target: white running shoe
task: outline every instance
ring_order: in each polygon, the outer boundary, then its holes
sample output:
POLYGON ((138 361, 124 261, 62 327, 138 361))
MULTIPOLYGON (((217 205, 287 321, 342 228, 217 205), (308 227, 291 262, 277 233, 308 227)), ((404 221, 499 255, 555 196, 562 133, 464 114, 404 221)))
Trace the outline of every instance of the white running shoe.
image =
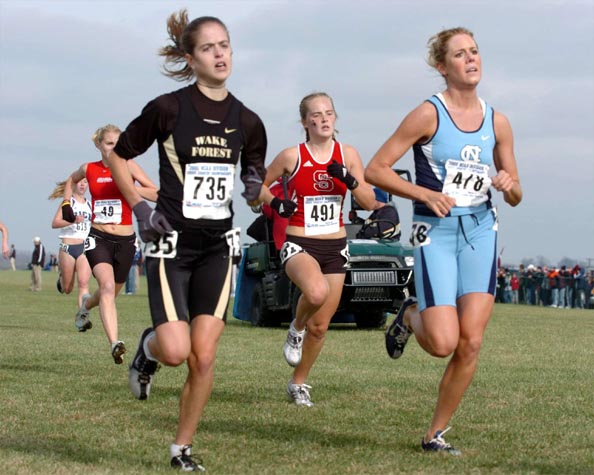
POLYGON ((305 330, 301 331, 297 331, 294 326, 292 321, 289 328, 286 341, 283 347, 283 352, 285 359, 290 366, 295 367, 300 363, 302 353, 303 341, 305 330))
POLYGON ((89 311, 86 307, 87 300, 91 298, 91 294, 84 294, 82 297, 82 302, 81 306, 77 312, 75 318, 75 326, 79 332, 84 332, 87 330, 92 328, 92 323, 89 319, 89 311))
POLYGON ((314 404, 311 400, 310 396, 309 391, 312 387, 306 384, 293 384, 292 380, 290 380, 287 387, 287 394, 289 398, 292 402, 298 406, 312 407, 314 404))

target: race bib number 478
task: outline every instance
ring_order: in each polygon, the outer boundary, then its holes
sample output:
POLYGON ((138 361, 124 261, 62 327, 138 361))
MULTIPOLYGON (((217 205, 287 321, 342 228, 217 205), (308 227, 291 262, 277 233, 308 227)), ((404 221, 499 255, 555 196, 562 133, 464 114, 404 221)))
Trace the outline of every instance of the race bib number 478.
POLYGON ((487 200, 487 192, 491 184, 491 180, 488 175, 489 166, 485 164, 455 160, 446 160, 446 175, 443 186, 443 193, 456 199, 456 206, 466 207, 479 205, 487 200))

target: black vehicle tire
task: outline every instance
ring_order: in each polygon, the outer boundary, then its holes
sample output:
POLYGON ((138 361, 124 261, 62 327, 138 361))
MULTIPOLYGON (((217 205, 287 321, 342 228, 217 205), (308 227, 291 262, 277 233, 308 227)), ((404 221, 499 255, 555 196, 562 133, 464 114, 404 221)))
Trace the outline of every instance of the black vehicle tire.
POLYGON ((281 324, 283 316, 281 312, 272 311, 267 307, 264 293, 264 289, 262 285, 254 286, 251 314, 251 323, 253 326, 266 327, 279 327, 281 324))
POLYGON ((382 311, 370 311, 366 312, 360 312, 354 314, 356 324, 358 328, 363 329, 367 329, 383 327, 385 325, 387 318, 386 314, 382 311))
POLYGON ((254 286, 251 314, 251 324, 254 326, 261 326, 259 327, 267 326, 270 318, 270 312, 267 308, 263 289, 261 285, 254 286))

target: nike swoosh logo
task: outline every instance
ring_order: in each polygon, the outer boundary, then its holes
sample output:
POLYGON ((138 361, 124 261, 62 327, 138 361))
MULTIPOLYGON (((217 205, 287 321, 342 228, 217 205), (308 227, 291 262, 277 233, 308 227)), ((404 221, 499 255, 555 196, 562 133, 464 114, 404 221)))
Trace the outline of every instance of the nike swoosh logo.
POLYGON ((490 135, 485 135, 487 136, 481 135, 481 140, 485 141, 489 139, 490 137, 490 135))
POLYGON ((234 132, 238 129, 231 129, 225 128, 224 130, 225 134, 229 134, 234 132))

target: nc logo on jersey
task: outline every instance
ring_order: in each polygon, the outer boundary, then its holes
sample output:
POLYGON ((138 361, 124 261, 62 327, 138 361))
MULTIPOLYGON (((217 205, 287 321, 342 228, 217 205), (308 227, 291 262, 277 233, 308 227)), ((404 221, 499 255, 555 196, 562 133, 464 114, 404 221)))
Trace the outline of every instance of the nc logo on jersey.
POLYGON ((327 172, 322 170, 314 171, 313 177, 314 183, 313 185, 315 190, 319 192, 331 192, 334 188, 334 183, 332 179, 327 172))
POLYGON ((463 161, 480 162, 480 152, 483 150, 479 146, 473 145, 465 145, 460 152, 460 156, 463 161))

